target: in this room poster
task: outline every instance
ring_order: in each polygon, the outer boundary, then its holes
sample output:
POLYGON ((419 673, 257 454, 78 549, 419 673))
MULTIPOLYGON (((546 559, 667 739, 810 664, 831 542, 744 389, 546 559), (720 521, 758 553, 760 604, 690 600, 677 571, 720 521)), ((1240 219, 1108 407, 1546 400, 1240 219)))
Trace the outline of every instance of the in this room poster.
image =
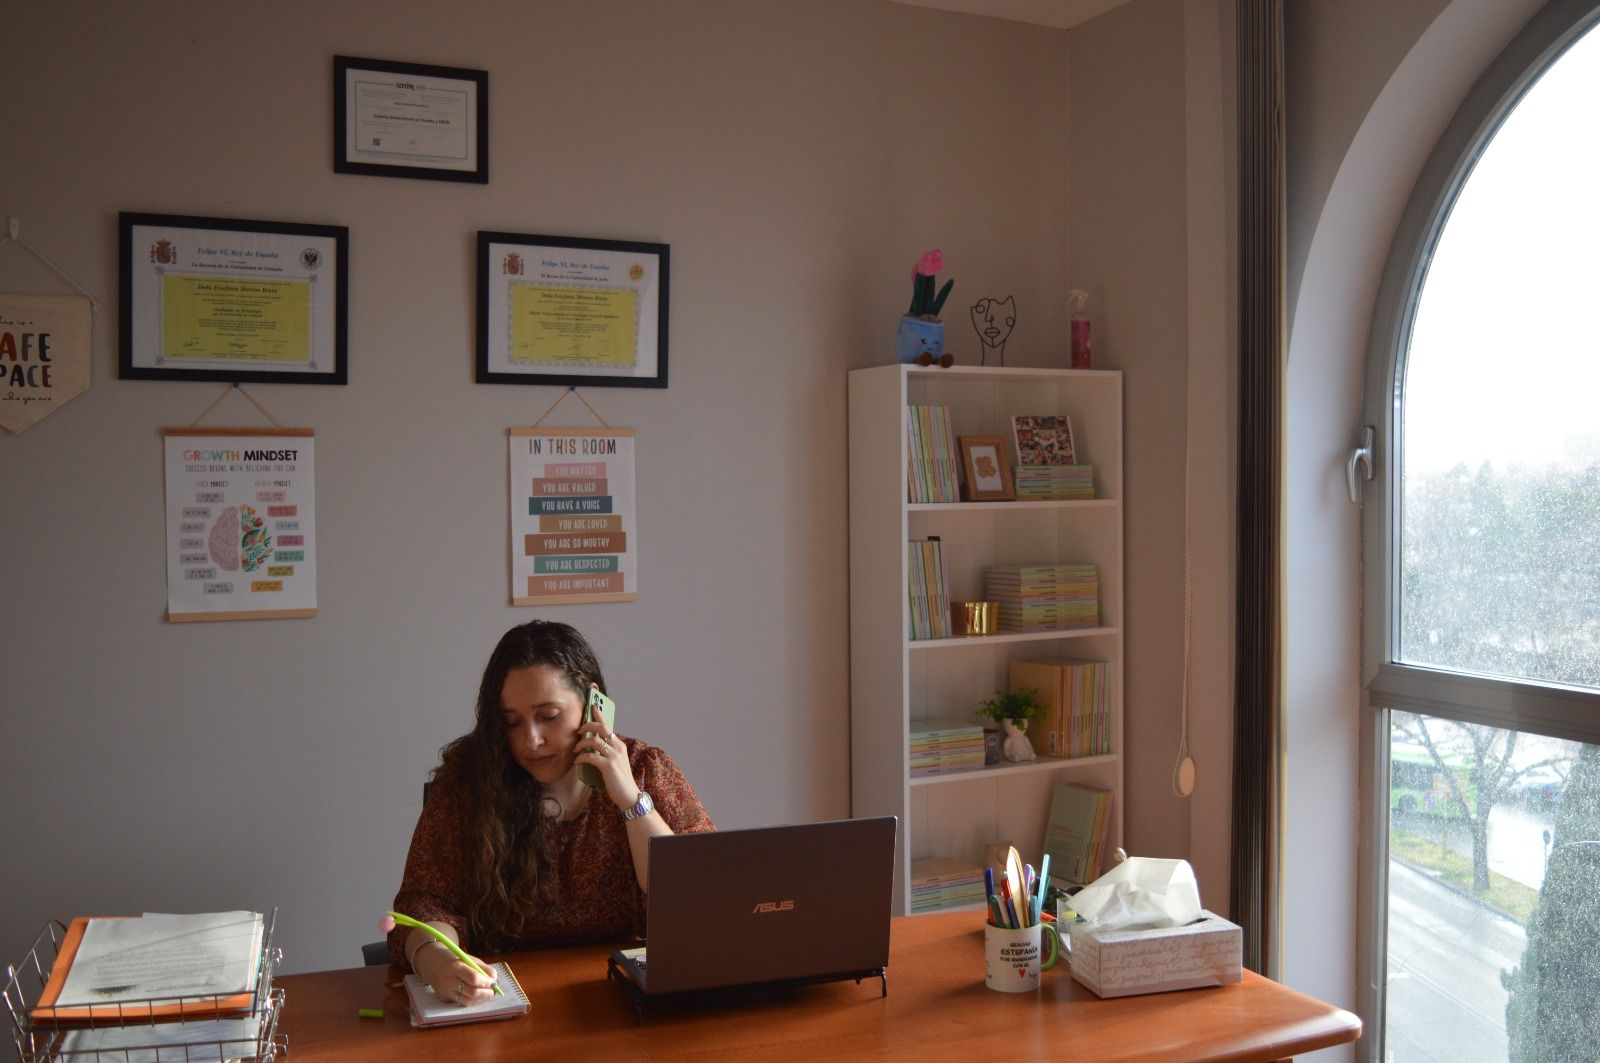
POLYGON ((316 571, 313 431, 309 429, 168 428, 164 430, 167 530, 168 621, 176 622, 308 617, 316 615, 316 571))
POLYGON ((634 434, 631 429, 511 428, 509 434, 511 549, 511 601, 515 605, 632 601, 637 597, 637 565, 634 434))

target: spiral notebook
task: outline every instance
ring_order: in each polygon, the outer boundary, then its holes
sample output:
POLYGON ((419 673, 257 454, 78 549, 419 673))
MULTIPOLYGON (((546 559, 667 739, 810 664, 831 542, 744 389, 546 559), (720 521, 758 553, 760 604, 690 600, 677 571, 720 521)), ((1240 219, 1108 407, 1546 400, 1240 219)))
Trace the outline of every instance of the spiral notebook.
POLYGON ((407 974, 404 979, 405 989, 410 1000, 412 1025, 421 1028, 514 1018, 531 1010, 527 996, 506 963, 491 964, 503 994, 479 1003, 465 1006, 440 999, 425 980, 414 974, 407 974))

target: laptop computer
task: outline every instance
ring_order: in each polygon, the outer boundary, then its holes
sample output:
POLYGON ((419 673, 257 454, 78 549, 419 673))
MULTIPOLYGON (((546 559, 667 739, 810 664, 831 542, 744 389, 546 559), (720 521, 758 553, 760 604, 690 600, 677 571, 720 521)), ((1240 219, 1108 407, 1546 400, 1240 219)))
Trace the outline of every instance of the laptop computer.
POLYGON ((781 982, 808 982, 881 975, 888 961, 896 816, 658 837, 650 839, 646 948, 613 951, 607 975, 620 977, 637 999, 687 991, 781 982))

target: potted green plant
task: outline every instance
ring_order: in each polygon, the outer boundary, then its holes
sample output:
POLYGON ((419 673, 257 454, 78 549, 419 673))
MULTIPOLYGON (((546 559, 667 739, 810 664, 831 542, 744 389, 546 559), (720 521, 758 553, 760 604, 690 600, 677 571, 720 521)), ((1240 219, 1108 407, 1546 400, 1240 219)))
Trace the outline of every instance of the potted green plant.
POLYGON ((937 362, 946 367, 953 363, 953 357, 944 354, 944 326, 939 313, 953 287, 953 280, 949 280, 935 293, 936 276, 943 268, 942 252, 936 248, 925 252, 913 270, 913 295, 909 310, 900 320, 896 338, 896 351, 900 362, 927 365, 937 362))
POLYGON ((1033 688, 1019 688, 1011 691, 997 691, 994 696, 981 702, 977 713, 988 717, 999 723, 1006 736, 1002 748, 1002 754, 1007 761, 1024 762, 1036 759, 1036 755, 1025 734, 1029 722, 1043 714, 1047 707, 1033 688))

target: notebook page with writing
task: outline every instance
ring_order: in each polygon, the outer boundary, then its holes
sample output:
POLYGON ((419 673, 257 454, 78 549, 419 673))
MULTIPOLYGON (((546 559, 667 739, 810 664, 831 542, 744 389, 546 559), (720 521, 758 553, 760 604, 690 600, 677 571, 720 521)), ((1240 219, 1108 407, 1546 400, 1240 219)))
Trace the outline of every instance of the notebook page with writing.
POLYGON ((510 1018, 527 1013, 531 1009, 527 997, 511 970, 504 962, 491 965, 503 994, 492 996, 489 1000, 465 1006, 440 999, 425 980, 414 974, 407 974, 404 979, 405 989, 410 1000, 412 1025, 421 1028, 510 1018))

